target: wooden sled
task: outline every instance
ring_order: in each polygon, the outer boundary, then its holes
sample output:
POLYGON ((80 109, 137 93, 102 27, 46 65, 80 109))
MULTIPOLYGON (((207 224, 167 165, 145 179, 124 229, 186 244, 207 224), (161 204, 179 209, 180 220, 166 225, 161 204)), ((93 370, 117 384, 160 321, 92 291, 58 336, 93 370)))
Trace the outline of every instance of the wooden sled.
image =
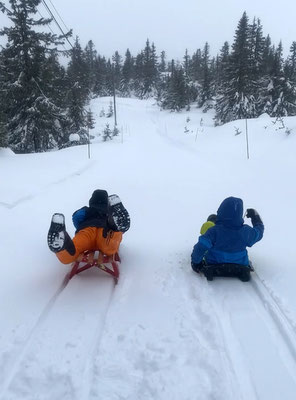
POLYGON ((72 267, 71 271, 69 275, 69 280, 75 275, 92 267, 97 267, 103 271, 113 276, 116 285, 118 283, 120 258, 117 252, 115 255, 108 256, 99 251, 87 251, 79 255, 76 261, 72 263, 72 267))

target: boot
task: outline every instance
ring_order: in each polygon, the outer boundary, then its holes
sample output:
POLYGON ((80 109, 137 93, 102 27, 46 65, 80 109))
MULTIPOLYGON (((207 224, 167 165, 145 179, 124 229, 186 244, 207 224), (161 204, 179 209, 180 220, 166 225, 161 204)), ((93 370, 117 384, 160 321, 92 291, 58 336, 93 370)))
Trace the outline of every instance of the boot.
POLYGON ((73 242, 69 235, 66 231, 65 223, 65 219, 64 215, 59 213, 55 213, 52 217, 51 224, 48 233, 47 239, 48 245, 50 250, 55 253, 59 252, 63 250, 67 250, 70 255, 74 255, 76 250, 73 242))

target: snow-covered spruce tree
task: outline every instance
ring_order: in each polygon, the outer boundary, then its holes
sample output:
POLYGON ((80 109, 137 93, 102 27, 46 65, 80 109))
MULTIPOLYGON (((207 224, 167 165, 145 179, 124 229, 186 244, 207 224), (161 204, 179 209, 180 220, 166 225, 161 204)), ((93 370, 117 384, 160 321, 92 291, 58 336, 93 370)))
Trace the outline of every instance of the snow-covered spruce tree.
POLYGON ((225 79, 225 72, 227 65, 228 67, 229 59, 229 50, 230 52, 229 45, 229 44, 226 40, 223 45, 220 51, 220 53, 217 57, 216 62, 216 77, 215 82, 216 88, 220 86, 221 84, 225 79))
POLYGON ((271 76, 270 91, 272 97, 271 106, 271 116, 275 117, 279 117, 291 115, 296 115, 296 93, 295 86, 289 78, 288 73, 288 68, 285 74, 284 68, 284 64, 282 54, 283 52, 282 43, 280 42, 276 50, 275 55, 273 67, 271 72, 271 76))
POLYGON ((185 53, 183 65, 185 70, 187 92, 189 100, 188 101, 189 103, 193 102, 197 100, 198 96, 201 92, 202 70, 202 54, 200 49, 196 49, 198 50, 194 54, 193 52, 192 58, 185 53))
POLYGON ((112 75, 113 91, 115 88, 116 94, 120 89, 120 85, 122 77, 122 58, 118 51, 115 51, 114 55, 112 57, 112 75))
POLYGON ((288 76, 290 80, 291 80, 293 84, 296 84, 296 41, 293 41, 293 42, 290 48, 290 55, 288 58, 288 76))
POLYGON ((154 44, 150 45, 149 39, 147 39, 145 49, 141 51, 141 53, 137 55, 135 62, 135 93, 140 99, 147 98, 155 94, 155 89, 158 83, 159 78, 159 74, 157 60, 156 50, 154 44))
POLYGON ((254 82, 258 83, 261 76, 263 60, 265 48, 266 42, 265 44, 265 39, 263 35, 262 25, 261 24, 260 19, 254 19, 252 24, 249 29, 250 31, 249 35, 250 37, 250 62, 252 70, 252 78, 254 82))
POLYGON ((134 74, 134 91, 136 96, 141 99, 143 98, 143 90, 144 92, 143 85, 143 61, 144 57, 143 52, 142 52, 137 55, 135 59, 134 74))
POLYGON ((167 78, 166 90, 163 95, 163 98, 161 102, 161 106, 166 109, 169 109, 173 111, 179 111, 183 108, 185 108, 188 104, 186 85, 184 70, 182 66, 175 66, 174 60, 172 60, 171 67, 171 74, 167 78))
MULTIPOLYGON (((7 126, 7 117, 4 111, 6 106, 5 107, 5 103, 6 101, 4 94, 0 95, 0 147, 7 147, 8 141, 6 126, 7 126)), ((0 71, 4 71, 4 67, 2 64, 3 60, 2 59, 2 52, 0 52, 0 71)), ((2 82, 3 78, 4 78, 2 74, 0 74, 0 86, 2 89, 2 82)))
POLYGON ((88 108, 86 118, 87 128, 90 129, 94 129, 95 125, 95 120, 93 114, 93 113, 90 108, 89 110, 88 108))
POLYGON ((189 72, 190 58, 190 54, 189 56, 188 51, 186 48, 185 53, 185 54, 183 58, 183 65, 185 82, 186 98, 187 105, 186 108, 189 112, 191 99, 190 86, 190 79, 189 72))
POLYGON ((106 82, 108 73, 107 70, 107 63, 105 57, 98 56, 95 58, 94 65, 94 82, 93 95, 96 96, 103 96, 108 95, 106 88, 106 82))
POLYGON ((114 92, 114 68, 112 63, 110 59, 108 59, 106 63, 106 67, 105 69, 106 75, 105 73, 104 91, 104 95, 107 96, 113 96, 114 92))
POLYGON ((158 64, 156 50, 154 43, 153 42, 150 48, 149 40, 147 38, 146 46, 144 50, 143 69, 143 76, 144 80, 143 85, 143 96, 146 97, 152 96, 157 84, 158 78, 158 64))
POLYGON ((201 84, 201 88, 198 100, 198 106, 201 107, 205 105, 205 106, 209 106, 209 104, 205 104, 210 102, 213 98, 213 80, 211 72, 210 63, 209 46, 207 42, 206 43, 202 52, 202 56, 201 63, 202 61, 201 76, 200 82, 201 84))
POLYGON ((122 76, 120 84, 120 91, 123 97, 130 97, 133 90, 133 86, 134 66, 134 59, 131 54, 129 49, 128 48, 125 54, 125 59, 122 68, 122 76))
POLYGON ((67 108, 68 135, 78 134, 82 143, 87 142, 87 113, 85 108, 89 101, 91 94, 88 85, 89 80, 88 79, 87 68, 85 58, 77 36, 73 47, 70 51, 70 61, 67 70, 67 83, 68 89, 66 94, 67 108))
POLYGON ((87 85, 89 92, 91 95, 94 93, 95 81, 96 81, 95 76, 95 70, 96 62, 95 64, 97 53, 94 44, 91 39, 89 40, 84 50, 83 56, 85 61, 85 65, 87 78, 87 85))
POLYGON ((165 51, 161 51, 160 56, 160 61, 158 67, 160 73, 164 73, 165 72, 167 68, 166 61, 166 55, 165 51))
POLYGON ((257 103, 257 115, 261 115, 262 113, 266 113, 271 116, 272 98, 272 89, 273 85, 271 77, 273 63, 274 65, 275 51, 274 46, 271 46, 271 40, 268 34, 264 40, 262 56, 262 60, 259 66, 259 74, 260 76, 258 84, 257 103))
POLYGON ((112 140, 113 136, 112 132, 108 123, 107 123, 103 131, 102 138, 104 142, 108 140, 112 140))
POLYGON ((189 76, 191 80, 196 82, 199 83, 201 79, 202 73, 202 53, 200 49, 196 49, 198 50, 194 53, 193 54, 191 59, 189 62, 189 76))
POLYGON ((1 99, 2 111, 7 119, 3 122, 8 144, 14 151, 24 153, 45 151, 60 145, 64 140, 61 124, 64 119, 64 110, 57 105, 52 87, 54 83, 51 79, 53 64, 51 59, 56 51, 58 45, 64 43, 64 39, 71 34, 59 36, 49 33, 40 32, 40 28, 52 21, 42 18, 36 19, 37 8, 42 0, 9 0, 9 4, 0 1, 0 10, 7 15, 11 22, 11 26, 1 29, 0 34, 8 39, 1 52, 2 61, 1 66, 1 99))
POLYGON ((256 100, 254 94, 254 88, 252 80, 252 65, 250 61, 251 54, 248 18, 245 11, 239 22, 235 35, 234 42, 232 46, 232 51, 229 57, 229 62, 225 72, 224 79, 218 91, 216 106, 216 123, 219 124, 227 122, 234 119, 238 119, 254 117, 256 114, 256 100))

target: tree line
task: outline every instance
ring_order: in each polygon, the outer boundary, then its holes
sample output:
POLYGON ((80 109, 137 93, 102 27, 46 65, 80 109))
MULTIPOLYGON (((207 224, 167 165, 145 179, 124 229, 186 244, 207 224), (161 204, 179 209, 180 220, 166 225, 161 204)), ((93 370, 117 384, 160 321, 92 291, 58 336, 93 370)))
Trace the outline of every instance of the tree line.
POLYGON ((218 55, 211 58, 208 42, 202 49, 198 49, 190 56, 186 50, 182 61, 167 60, 165 50, 158 55, 154 44, 147 40, 144 48, 134 57, 128 48, 123 58, 117 50, 110 59, 98 54, 91 39, 83 49, 77 37, 70 50, 62 50, 66 40, 73 35, 71 31, 65 34, 59 35, 44 32, 42 27, 50 24, 51 20, 38 17, 38 6, 42 0, 9 0, 9 7, 0 1, 0 10, 6 14, 11 22, 11 26, 0 29, 0 34, 6 38, 6 45, 0 50, 0 146, 8 146, 18 153, 40 152, 72 145, 71 134, 79 134, 81 144, 88 141, 88 129, 93 126, 93 117, 88 105, 92 98, 112 95, 114 91, 121 97, 155 98, 161 108, 176 111, 187 109, 194 105, 206 111, 211 108, 215 109, 215 124, 222 124, 236 119, 257 117, 263 113, 276 117, 296 115, 296 42, 292 43, 289 56, 284 60, 282 43, 273 46, 269 35, 264 36, 260 19, 255 19, 250 23, 245 11, 238 23, 232 44, 225 42, 218 55), (61 63, 61 55, 65 56, 68 63, 61 63))

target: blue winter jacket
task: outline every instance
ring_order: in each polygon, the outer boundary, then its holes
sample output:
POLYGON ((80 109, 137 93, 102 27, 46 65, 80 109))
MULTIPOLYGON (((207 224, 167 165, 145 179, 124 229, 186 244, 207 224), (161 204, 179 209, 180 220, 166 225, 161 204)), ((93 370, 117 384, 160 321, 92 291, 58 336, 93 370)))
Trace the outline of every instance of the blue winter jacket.
POLYGON ((263 223, 258 222, 252 227, 248 225, 244 224, 243 215, 243 203, 241 199, 233 197, 229 197, 222 202, 217 212, 217 220, 215 226, 209 228, 205 234, 200 236, 197 244, 195 244, 191 257, 194 264, 199 264, 205 257, 206 264, 232 263, 244 265, 249 265, 248 253, 245 247, 250 247, 257 242, 263 237, 264 227, 263 223))

